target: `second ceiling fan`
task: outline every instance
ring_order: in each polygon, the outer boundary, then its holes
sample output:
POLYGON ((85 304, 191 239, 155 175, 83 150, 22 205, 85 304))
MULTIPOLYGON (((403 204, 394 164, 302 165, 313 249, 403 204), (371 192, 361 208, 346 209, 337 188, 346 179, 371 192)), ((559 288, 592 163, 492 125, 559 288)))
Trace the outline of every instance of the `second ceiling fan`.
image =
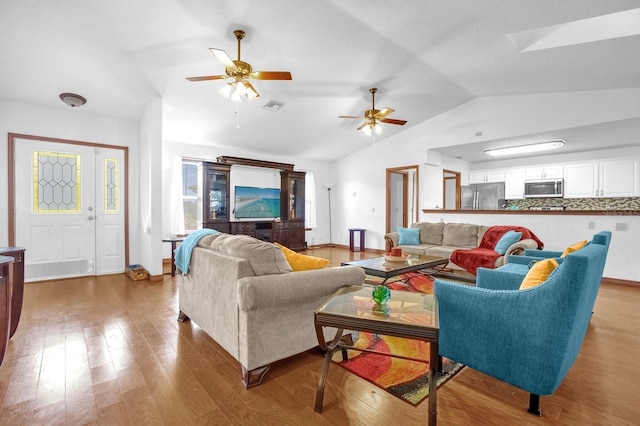
POLYGON ((369 91, 372 97, 372 108, 364 112, 364 116, 339 116, 339 118, 353 118, 360 119, 364 118, 366 121, 356 130, 363 130, 369 137, 372 133, 378 135, 383 132, 382 127, 378 124, 381 123, 400 125, 404 125, 408 121, 389 118, 386 117, 396 110, 389 108, 385 108, 381 110, 375 109, 375 93, 377 92, 377 88, 370 88, 369 91))
POLYGON ((240 101, 242 96, 252 99, 259 96, 259 94, 247 79, 266 80, 292 80, 291 72, 285 71, 254 71, 250 64, 241 60, 241 41, 245 35, 245 31, 241 30, 234 30, 234 34, 237 40, 237 60, 232 60, 226 52, 222 49, 210 48, 210 50, 225 66, 225 71, 226 75, 217 75, 194 77, 189 77, 186 79, 192 82, 233 78, 234 81, 226 85, 220 90, 223 95, 230 98, 235 101, 240 101))

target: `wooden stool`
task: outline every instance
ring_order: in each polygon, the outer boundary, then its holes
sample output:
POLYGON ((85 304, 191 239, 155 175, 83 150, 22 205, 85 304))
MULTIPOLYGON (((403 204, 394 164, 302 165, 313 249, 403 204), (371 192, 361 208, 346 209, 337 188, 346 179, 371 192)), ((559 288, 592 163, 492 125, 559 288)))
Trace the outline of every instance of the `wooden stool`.
POLYGON ((365 251, 365 231, 367 230, 360 228, 350 228, 349 230, 348 228, 349 234, 349 248, 351 252, 360 251, 365 251), (360 242, 358 250, 355 250, 354 245, 354 234, 355 232, 359 232, 360 242))

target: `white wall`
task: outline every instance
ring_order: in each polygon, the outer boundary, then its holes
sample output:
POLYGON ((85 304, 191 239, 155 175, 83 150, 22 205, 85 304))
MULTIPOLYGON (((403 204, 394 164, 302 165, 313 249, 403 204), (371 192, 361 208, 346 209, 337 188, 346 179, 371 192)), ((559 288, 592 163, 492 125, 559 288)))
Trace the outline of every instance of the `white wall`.
POLYGON ((512 225, 528 227, 543 242, 546 249, 563 251, 567 246, 582 240, 590 240, 595 233, 602 231, 612 231, 612 237, 604 272, 604 277, 628 280, 640 281, 640 263, 638 263, 638 253, 640 249, 640 216, 553 215, 499 214, 480 214, 448 213, 444 212, 424 214, 424 220, 430 222, 453 222, 470 223, 484 225, 512 225), (616 223, 623 223, 627 225, 627 231, 616 231, 616 223), (594 229, 589 229, 589 222, 594 222, 594 229))
MULTIPOLYGON (((7 149, 8 133, 18 133, 44 137, 57 138, 129 147, 129 167, 130 173, 129 186, 130 190, 129 205, 129 218, 130 224, 137 215, 135 199, 137 191, 137 180, 131 177, 132 171, 136 170, 138 161, 138 123, 133 121, 84 113, 81 108, 75 109, 62 105, 61 108, 49 108, 23 103, 0 100, 0 195, 0 246, 6 246, 8 242, 8 183, 7 168, 8 153, 7 149)), ((138 251, 137 244, 130 239, 130 255, 134 256, 138 251)))
MULTIPOLYGON (((375 144, 336 162, 334 178, 335 212, 333 226, 333 243, 348 246, 349 240, 348 228, 365 228, 365 244, 366 248, 384 249, 384 236, 386 224, 386 169, 389 168, 419 165, 420 180, 419 185, 419 209, 423 209, 425 200, 425 179, 434 179, 429 174, 429 167, 422 164, 426 159, 426 148, 421 147, 421 140, 401 141, 396 137, 375 144)), ((442 171, 439 175, 441 183, 442 171)))
POLYGON ((163 233, 163 219, 165 215, 163 211, 162 164, 162 98, 151 98, 148 103, 140 121, 140 161, 135 169, 139 182, 139 190, 135 196, 139 201, 138 214, 136 218, 136 226, 130 226, 130 239, 137 239, 140 245, 140 250, 137 255, 130 258, 132 264, 142 264, 151 275, 158 276, 163 275, 162 254, 162 241, 163 235, 169 235, 163 233))

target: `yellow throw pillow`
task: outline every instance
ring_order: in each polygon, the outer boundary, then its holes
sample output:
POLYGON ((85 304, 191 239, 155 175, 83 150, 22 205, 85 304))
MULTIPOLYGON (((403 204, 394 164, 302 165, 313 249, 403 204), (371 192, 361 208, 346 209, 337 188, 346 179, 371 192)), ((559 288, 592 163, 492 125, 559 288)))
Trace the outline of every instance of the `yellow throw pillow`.
POLYGON ((317 257, 304 255, 296 252, 276 242, 275 244, 280 247, 293 271, 300 271, 317 269, 321 269, 329 265, 329 260, 317 257))
POLYGON ((587 244, 587 240, 583 240, 568 247, 564 250, 561 256, 561 258, 563 258, 572 253, 582 248, 587 244))
POLYGON ((523 280, 521 284, 519 289, 522 290, 534 287, 541 284, 546 281, 548 277, 558 265, 558 262, 553 258, 549 258, 536 262, 531 268, 523 280))

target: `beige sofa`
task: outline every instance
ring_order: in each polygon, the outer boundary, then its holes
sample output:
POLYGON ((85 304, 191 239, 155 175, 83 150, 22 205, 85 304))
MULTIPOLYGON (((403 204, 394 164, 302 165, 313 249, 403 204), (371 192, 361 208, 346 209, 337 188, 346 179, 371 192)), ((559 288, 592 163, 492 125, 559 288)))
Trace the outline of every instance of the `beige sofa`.
POLYGON ((341 286, 362 284, 366 276, 360 267, 332 267, 307 271, 293 272, 280 248, 272 244, 242 235, 219 234, 203 236, 193 250, 188 273, 179 278, 179 321, 191 319, 241 364, 243 384, 248 387, 260 384, 271 363, 308 350, 318 345, 314 324, 314 311, 341 286))
MULTIPOLYGON (((435 223, 426 222, 412 223, 411 228, 419 228, 420 240, 420 245, 399 245, 399 236, 398 232, 385 233, 385 238, 388 248, 400 247, 404 253, 429 255, 450 258, 454 250, 475 248, 479 246, 483 236, 490 226, 462 223, 447 223, 439 222, 435 223)), ((538 249, 538 243, 532 239, 524 239, 512 245, 507 249, 505 255, 500 256, 496 259, 494 267, 499 267, 505 264, 506 256, 520 254, 526 249, 538 249)), ((457 269, 464 269, 450 261, 446 268, 457 269)))

